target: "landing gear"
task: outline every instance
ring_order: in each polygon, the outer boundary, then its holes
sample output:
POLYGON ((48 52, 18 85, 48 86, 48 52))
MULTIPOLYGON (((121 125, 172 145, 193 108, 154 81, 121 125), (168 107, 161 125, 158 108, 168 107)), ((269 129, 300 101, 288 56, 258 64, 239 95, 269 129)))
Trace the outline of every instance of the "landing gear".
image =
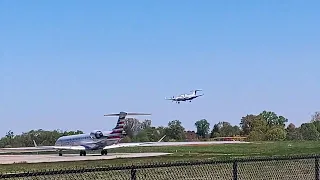
POLYGON ((108 151, 107 153, 107 150, 101 150, 101 155, 107 155, 108 151))
POLYGON ((59 152, 59 156, 62 156, 62 152, 59 152))
POLYGON ((80 156, 86 156, 86 151, 82 150, 80 152, 80 156))

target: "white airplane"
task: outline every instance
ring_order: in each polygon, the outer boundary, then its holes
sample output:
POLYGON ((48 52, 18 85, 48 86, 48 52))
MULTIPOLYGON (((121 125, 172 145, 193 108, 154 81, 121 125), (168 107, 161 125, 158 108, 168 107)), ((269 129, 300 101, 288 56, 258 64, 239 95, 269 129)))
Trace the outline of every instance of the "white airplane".
POLYGON ((192 100, 196 98, 204 95, 205 94, 201 94, 197 95, 197 93, 198 91, 202 91, 203 90, 193 90, 191 94, 182 94, 176 97, 173 96, 172 98, 165 98, 166 100, 170 100, 174 101, 179 104, 180 104, 181 101, 187 101, 191 102, 192 100))
POLYGON ((116 126, 113 130, 107 131, 95 130, 90 133, 82 134, 75 135, 63 136, 57 139, 54 146, 38 146, 34 140, 34 147, 29 147, 7 148, 0 148, 0 152, 29 152, 52 151, 58 151, 60 156, 62 156, 62 151, 71 150, 76 150, 80 151, 80 156, 86 156, 86 151, 101 150, 101 155, 107 155, 107 150, 115 148, 127 147, 144 146, 142 147, 151 146, 171 146, 188 145, 207 144, 211 144, 232 143, 230 142, 219 142, 215 141, 197 142, 161 142, 165 136, 164 136, 157 142, 151 142, 129 143, 118 143, 125 135, 124 129, 123 128, 126 115, 150 115, 152 114, 140 113, 131 113, 121 112, 118 114, 108 114, 103 116, 119 116, 116 126))
MULTIPOLYGON (((63 136, 57 139, 54 146, 38 146, 34 140, 35 147, 30 147, 8 148, 0 148, 0 151, 25 151, 23 152, 30 151, 53 151, 51 150, 59 151, 59 156, 62 156, 62 150, 80 150, 80 156, 86 156, 86 151, 91 150, 91 151, 96 150, 101 150, 101 155, 107 155, 107 150, 114 148, 125 147, 136 146, 143 143, 118 143, 125 135, 124 128, 123 128, 125 121, 125 117, 128 115, 150 115, 152 114, 140 113, 131 113, 121 112, 118 114, 108 114, 103 116, 119 116, 116 126, 113 130, 109 131, 95 130, 90 133, 73 135, 63 136)), ((154 141, 150 143, 155 143, 154 141)))

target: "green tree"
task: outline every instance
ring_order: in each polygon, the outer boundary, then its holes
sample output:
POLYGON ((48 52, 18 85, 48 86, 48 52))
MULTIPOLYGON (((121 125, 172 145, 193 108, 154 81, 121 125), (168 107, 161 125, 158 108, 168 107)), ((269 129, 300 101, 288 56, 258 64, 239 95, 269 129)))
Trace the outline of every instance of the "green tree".
POLYGON ((312 124, 314 124, 318 132, 320 132, 320 121, 316 120, 315 121, 311 121, 312 124))
POLYGON ((267 132, 268 128, 267 122, 264 120, 262 116, 259 115, 257 116, 252 120, 251 125, 251 130, 254 131, 258 131, 265 134, 267 132))
POLYGON ((266 140, 275 141, 280 141, 285 140, 286 136, 286 131, 282 128, 278 127, 274 127, 274 128, 269 129, 266 134, 266 140))
POLYGON ((125 120, 124 129, 125 133, 132 139, 135 136, 141 131, 146 128, 151 127, 151 120, 145 120, 141 122, 138 119, 134 118, 126 118, 125 120))
POLYGON ((55 141, 60 137, 66 135, 80 134, 83 132, 79 130, 75 131, 64 131, 64 132, 60 130, 47 131, 40 129, 37 130, 32 130, 28 132, 23 132, 23 133, 19 135, 14 135, 10 130, 6 135, 6 136, 0 139, 0 147, 27 147, 34 146, 33 141, 34 139, 38 145, 49 146, 54 145, 55 141))
POLYGON ((247 138, 252 141, 262 141, 266 139, 266 133, 268 128, 267 127, 267 123, 263 118, 262 116, 258 115, 251 119, 251 126, 250 128, 251 130, 247 138))
POLYGON ((168 123, 168 127, 166 129, 166 134, 169 138, 170 139, 179 140, 177 141, 185 140, 185 128, 184 128, 179 120, 173 120, 168 123))
POLYGON ((316 111, 318 112, 315 112, 312 116, 311 122, 320 121, 320 111, 316 111))
POLYGON ((275 126, 279 126, 284 128, 285 127, 285 123, 289 122, 288 121, 288 119, 286 119, 286 118, 282 116, 278 116, 275 112, 267 111, 263 111, 263 112, 258 115, 260 115, 265 119, 269 127, 275 126))
POLYGON ((287 126, 286 131, 287 132, 286 139, 289 140, 301 140, 302 138, 302 136, 298 127, 297 129, 293 123, 291 123, 287 126))
POLYGON ((146 131, 143 130, 141 131, 134 137, 134 141, 137 142, 146 142, 150 141, 148 135, 146 131))
POLYGON ((219 124, 215 124, 210 134, 210 138, 213 138, 220 137, 220 128, 219 124))
MULTIPOLYGON (((251 134, 249 133, 255 130, 256 131, 262 131, 260 132, 265 133, 267 130, 267 124, 266 122, 261 115, 253 115, 251 114, 244 117, 242 117, 240 124, 241 131, 241 135, 249 136, 247 135, 251 134)), ((256 132, 255 134, 257 134, 256 132)))
POLYGON ((312 123, 303 123, 300 128, 301 133, 304 140, 318 140, 319 138, 319 133, 316 128, 314 124, 312 123))
POLYGON ((250 132, 247 138, 248 140, 253 141, 261 141, 265 140, 265 134, 263 132, 259 131, 256 131, 254 130, 250 132))
POLYGON ((241 118, 240 127, 242 131, 241 130, 241 135, 245 135, 243 136, 249 135, 249 134, 252 130, 252 122, 255 118, 256 119, 257 116, 252 114, 249 114, 241 118))
POLYGON ((197 129, 197 135, 201 136, 202 138, 206 138, 209 133, 210 128, 210 124, 206 119, 202 119, 198 121, 195 124, 195 125, 197 129))
POLYGON ((237 126, 233 126, 228 122, 219 122, 220 126, 219 124, 220 128, 220 137, 229 137, 237 135, 241 134, 240 133, 239 129, 240 130, 237 126))

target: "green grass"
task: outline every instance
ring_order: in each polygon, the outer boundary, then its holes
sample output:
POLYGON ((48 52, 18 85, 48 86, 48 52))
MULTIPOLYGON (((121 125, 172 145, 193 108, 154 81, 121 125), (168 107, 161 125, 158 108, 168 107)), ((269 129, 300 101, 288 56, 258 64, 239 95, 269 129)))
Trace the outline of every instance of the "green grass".
POLYGON ((222 159, 258 156, 292 155, 297 155, 318 154, 320 151, 320 142, 312 141, 301 141, 297 142, 256 142, 249 144, 230 144, 220 145, 184 147, 145 147, 123 148, 110 150, 109 153, 140 152, 166 152, 173 153, 172 155, 156 157, 144 158, 120 159, 89 161, 61 162, 30 164, 22 164, 0 165, 0 173, 44 170, 53 169, 79 168, 90 167, 100 167, 112 165, 125 165, 140 164, 160 162, 167 162, 184 161, 195 160, 222 159))

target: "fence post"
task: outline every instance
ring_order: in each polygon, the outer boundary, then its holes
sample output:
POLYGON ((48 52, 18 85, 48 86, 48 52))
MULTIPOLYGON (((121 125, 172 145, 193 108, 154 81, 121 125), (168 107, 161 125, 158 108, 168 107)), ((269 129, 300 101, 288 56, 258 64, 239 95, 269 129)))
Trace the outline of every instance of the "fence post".
POLYGON ((319 177, 319 159, 317 156, 315 159, 315 178, 316 180, 320 180, 319 177))
POLYGON ((237 160, 234 160, 233 165, 233 180, 238 180, 238 175, 237 177, 238 173, 238 167, 237 169, 238 164, 237 160))
POLYGON ((136 169, 133 167, 132 166, 131 173, 131 180, 136 180, 136 169))

